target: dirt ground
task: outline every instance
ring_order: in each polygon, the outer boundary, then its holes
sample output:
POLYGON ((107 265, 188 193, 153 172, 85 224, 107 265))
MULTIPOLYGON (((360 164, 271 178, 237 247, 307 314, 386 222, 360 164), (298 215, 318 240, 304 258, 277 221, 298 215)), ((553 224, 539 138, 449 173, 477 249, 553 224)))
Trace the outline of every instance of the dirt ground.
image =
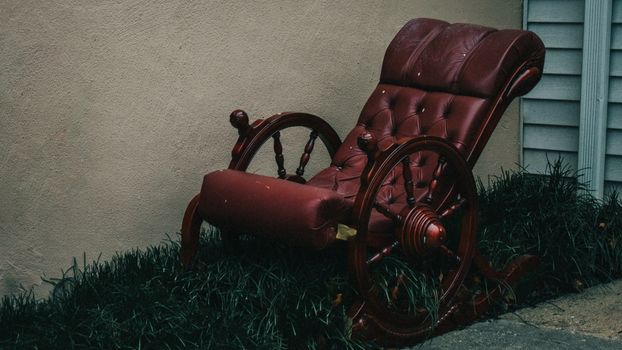
POLYGON ((575 333, 581 333, 612 340, 622 340, 622 279, 611 283, 590 288, 582 293, 569 295, 540 304, 534 307, 521 309, 501 316, 499 318, 516 321, 521 321, 540 328, 561 329, 575 333))

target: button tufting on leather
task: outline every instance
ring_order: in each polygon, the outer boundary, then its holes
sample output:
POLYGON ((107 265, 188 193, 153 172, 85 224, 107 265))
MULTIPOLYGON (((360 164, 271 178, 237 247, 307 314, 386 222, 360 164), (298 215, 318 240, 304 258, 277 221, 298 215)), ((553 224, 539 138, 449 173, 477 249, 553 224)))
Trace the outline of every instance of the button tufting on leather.
POLYGON ((427 185, 428 184, 424 181, 419 181, 414 185, 418 188, 425 188, 427 185))
POLYGON ((397 98, 394 96, 393 96, 389 99, 388 104, 388 105, 390 109, 394 109, 397 103, 397 98))
POLYGON ((398 125, 394 125, 392 129, 390 134, 392 135, 390 136, 396 136, 398 132, 398 125))

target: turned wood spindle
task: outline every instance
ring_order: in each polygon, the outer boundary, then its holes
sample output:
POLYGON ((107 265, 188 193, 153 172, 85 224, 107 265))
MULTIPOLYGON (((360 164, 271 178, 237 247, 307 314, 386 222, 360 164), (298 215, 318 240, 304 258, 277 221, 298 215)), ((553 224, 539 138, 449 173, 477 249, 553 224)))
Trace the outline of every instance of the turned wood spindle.
POLYGON ((453 265, 457 266, 461 263, 461 258, 451 250, 451 249, 444 245, 440 245, 442 246, 439 246, 439 250, 442 255, 449 259, 449 260, 453 265))
POLYGON ((415 200, 413 187, 413 183, 410 164, 410 159, 407 155, 402 161, 402 167, 404 180, 404 184, 405 190, 407 197, 406 199, 409 206, 411 209, 415 204, 415 200))
POLYGON ((385 216, 390 219, 396 224, 400 224, 402 221, 402 217, 398 214, 396 214, 393 212, 387 207, 380 203, 376 201, 375 201, 373 205, 376 210, 385 216))
POLYGON ((368 164, 372 164, 374 160, 377 150, 377 140, 373 133, 366 131, 358 136, 357 140, 357 144, 360 149, 365 152, 368 158, 368 164))
POLYGON ((240 137, 244 137, 250 128, 249 123, 249 119, 247 113, 244 111, 239 109, 233 111, 230 115, 229 119, 232 126, 237 129, 240 137))
POLYGON ((280 132, 278 131, 272 135, 273 141, 273 147, 275 155, 275 159, 277 164, 278 170, 277 172, 280 179, 284 179, 286 176, 286 171, 284 167, 284 157, 282 153, 283 149, 280 139, 280 132))
POLYGON ((439 156, 437 165, 433 173, 432 179, 429 184, 427 193, 424 199, 426 203, 431 203, 433 199, 433 195, 437 187, 438 187, 439 179, 441 176, 444 169, 444 165, 446 164, 446 160, 443 156, 439 156))
POLYGON ((318 136, 318 132, 314 130, 311 131, 309 139, 305 146, 304 151, 300 159, 299 167, 297 168, 296 173, 297 175, 302 177, 304 174, 304 169, 310 159, 310 156, 313 150, 315 142, 318 136))
POLYGON ((451 216, 452 215, 467 202, 465 198, 461 198, 458 201, 448 208, 440 215, 440 219, 444 219, 451 216))
POLYGON ((392 253, 392 251, 400 245, 399 241, 394 241, 392 244, 384 248, 365 262, 367 263, 365 264, 369 265, 377 262, 381 260, 392 253))

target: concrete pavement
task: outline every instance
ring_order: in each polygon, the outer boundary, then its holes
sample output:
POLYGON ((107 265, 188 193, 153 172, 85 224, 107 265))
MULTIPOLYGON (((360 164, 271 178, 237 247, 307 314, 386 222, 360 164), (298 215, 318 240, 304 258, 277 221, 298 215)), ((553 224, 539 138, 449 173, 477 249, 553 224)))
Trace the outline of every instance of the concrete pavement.
POLYGON ((622 279, 611 283, 591 288, 581 293, 569 295, 528 308, 502 315, 497 319, 477 323, 462 330, 454 331, 433 339, 411 349, 557 349, 622 349, 622 279))
POLYGON ((411 349, 441 350, 448 349, 545 349, 550 350, 583 349, 587 350, 598 349, 622 349, 622 340, 609 340, 566 330, 556 330, 528 325, 519 321, 515 321, 504 319, 499 319, 477 323, 462 330, 451 332, 439 337, 430 340, 422 345, 416 346, 411 349))

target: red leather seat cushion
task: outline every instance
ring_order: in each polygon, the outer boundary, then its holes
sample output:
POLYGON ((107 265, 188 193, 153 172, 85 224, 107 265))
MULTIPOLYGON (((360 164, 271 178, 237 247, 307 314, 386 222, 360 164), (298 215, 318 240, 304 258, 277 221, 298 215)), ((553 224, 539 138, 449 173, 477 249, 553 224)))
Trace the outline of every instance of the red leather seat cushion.
POLYGON ((343 196, 332 190, 305 185, 279 179, 227 169, 210 173, 204 177, 199 206, 201 214, 206 221, 225 230, 233 230, 237 233, 250 233, 278 239, 297 245, 312 247, 318 249, 324 248, 335 240, 337 223, 349 221, 352 202, 346 201, 343 196))

